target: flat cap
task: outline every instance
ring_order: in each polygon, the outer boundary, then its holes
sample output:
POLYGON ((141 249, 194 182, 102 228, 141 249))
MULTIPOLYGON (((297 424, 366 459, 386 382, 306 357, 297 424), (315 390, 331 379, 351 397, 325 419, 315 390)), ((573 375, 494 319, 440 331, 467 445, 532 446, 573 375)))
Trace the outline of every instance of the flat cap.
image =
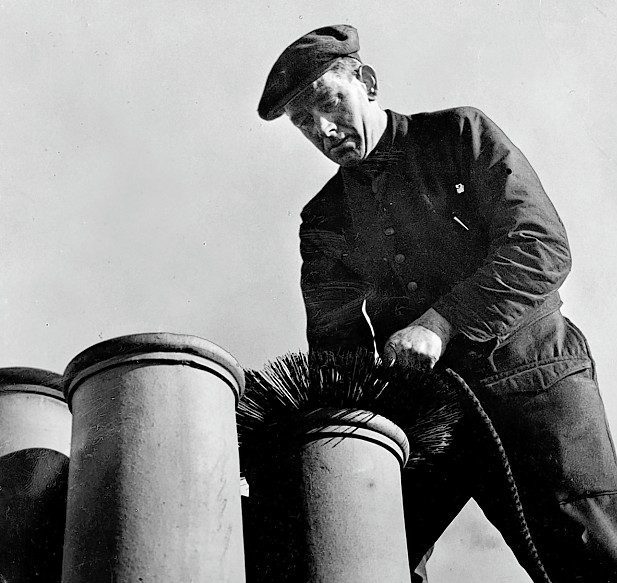
POLYGON ((316 29, 301 37, 286 48, 277 60, 269 74, 258 108, 259 116, 265 120, 274 120, 282 115, 284 106, 326 71, 336 59, 346 56, 358 58, 359 42, 357 30, 353 26, 347 25, 335 25, 316 29))

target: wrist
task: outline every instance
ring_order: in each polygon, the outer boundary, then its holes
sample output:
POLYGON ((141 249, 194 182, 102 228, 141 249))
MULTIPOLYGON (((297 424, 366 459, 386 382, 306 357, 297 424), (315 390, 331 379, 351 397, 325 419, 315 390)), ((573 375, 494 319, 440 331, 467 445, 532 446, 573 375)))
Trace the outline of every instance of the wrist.
POLYGON ((445 349, 446 344, 456 335, 457 331, 451 323, 437 311, 432 308, 430 308, 411 324, 421 326, 433 332, 439 336, 445 349))

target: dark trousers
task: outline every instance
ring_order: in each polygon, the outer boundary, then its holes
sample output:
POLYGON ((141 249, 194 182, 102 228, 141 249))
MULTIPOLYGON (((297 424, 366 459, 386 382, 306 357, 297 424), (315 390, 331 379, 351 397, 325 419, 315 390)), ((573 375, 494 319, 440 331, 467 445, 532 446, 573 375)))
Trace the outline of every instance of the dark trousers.
MULTIPOLYGON (((506 343, 491 351, 481 362, 473 358, 461 359, 461 353, 444 355, 444 364, 457 368, 473 389, 495 426, 509 458, 531 534, 552 583, 617 583, 617 462, 596 380, 594 365, 584 335, 557 311, 514 334, 506 343)), ((461 426, 454 447, 431 467, 402 472, 410 563, 416 565, 469 499, 473 497, 491 522, 497 527, 521 564, 535 581, 541 580, 524 543, 495 447, 482 424, 474 421, 472 412, 461 426)))

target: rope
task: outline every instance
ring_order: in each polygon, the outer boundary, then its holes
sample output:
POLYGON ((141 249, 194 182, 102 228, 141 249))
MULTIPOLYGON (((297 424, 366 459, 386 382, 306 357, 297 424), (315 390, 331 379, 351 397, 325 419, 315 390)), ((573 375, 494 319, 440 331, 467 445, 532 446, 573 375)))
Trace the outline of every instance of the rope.
POLYGON ((455 381, 454 385, 460 392, 473 406, 473 410, 477 413, 490 436, 499 456, 500 461, 507 483, 511 501, 514 507, 514 512, 522 539, 524 549, 536 570, 538 582, 552 583, 544 567, 532 538, 526 519, 515 479, 507 455, 500 438, 490 418, 474 393, 460 375, 448 368, 444 372, 455 381))

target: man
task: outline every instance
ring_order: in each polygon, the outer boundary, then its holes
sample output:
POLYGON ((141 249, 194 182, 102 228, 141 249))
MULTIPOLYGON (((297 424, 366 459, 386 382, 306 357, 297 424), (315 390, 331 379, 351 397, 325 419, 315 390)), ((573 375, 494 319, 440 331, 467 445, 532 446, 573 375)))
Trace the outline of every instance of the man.
MULTIPOLYGON (((525 157, 486 115, 470 107, 406 116, 381 108, 377 101, 378 87, 375 69, 360 62, 357 31, 351 26, 337 25, 312 31, 286 48, 270 72, 258 110, 262 119, 271 120, 285 114, 323 154, 340 166, 338 172, 304 208, 300 233, 303 263, 301 282, 307 314, 307 332, 310 349, 372 348, 374 338, 362 312, 364 305, 374 328, 375 340, 385 359, 401 366, 430 370, 437 362, 457 370, 472 387, 493 420, 508 452, 537 548, 553 583, 617 581, 617 463, 596 381, 594 364, 583 334, 560 313, 559 288, 570 269, 570 255, 564 227, 525 157)), ((474 451, 419 479, 403 475, 410 558, 415 565, 471 496, 475 498, 536 582, 540 580, 497 493, 498 479, 474 451)))

